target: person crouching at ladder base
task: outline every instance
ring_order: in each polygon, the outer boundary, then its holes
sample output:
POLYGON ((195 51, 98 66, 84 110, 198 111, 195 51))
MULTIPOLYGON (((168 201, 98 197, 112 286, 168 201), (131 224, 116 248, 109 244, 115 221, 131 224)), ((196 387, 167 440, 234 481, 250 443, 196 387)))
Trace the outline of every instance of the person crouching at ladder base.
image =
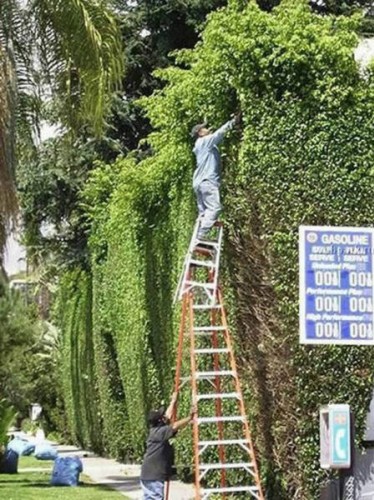
POLYGON ((198 239, 203 239, 216 222, 222 209, 220 201, 220 197, 219 190, 221 178, 221 160, 219 151, 217 146, 223 139, 226 132, 230 130, 240 122, 241 116, 239 112, 234 118, 223 125, 213 133, 211 129, 207 128, 205 123, 196 125, 192 128, 191 135, 195 140, 193 151, 196 156, 197 166, 193 176, 193 188, 196 194, 199 217, 201 221, 197 236, 198 239))
POLYGON ((177 393, 174 393, 170 404, 166 411, 163 406, 157 410, 151 410, 148 417, 148 421, 150 425, 149 435, 147 440, 146 449, 141 470, 140 480, 143 492, 143 500, 162 500, 165 498, 164 493, 165 485, 172 475, 173 450, 169 440, 175 436, 177 432, 188 425, 193 419, 196 413, 196 408, 191 410, 190 416, 172 423, 170 422, 177 399, 177 393))

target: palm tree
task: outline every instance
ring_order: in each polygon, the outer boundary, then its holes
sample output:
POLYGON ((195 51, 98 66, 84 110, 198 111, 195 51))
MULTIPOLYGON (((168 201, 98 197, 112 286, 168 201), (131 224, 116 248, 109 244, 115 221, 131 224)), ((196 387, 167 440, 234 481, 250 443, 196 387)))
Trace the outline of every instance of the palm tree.
POLYGON ((11 142, 9 136, 9 129, 8 125, 10 117, 8 84, 11 80, 12 70, 6 58, 2 57, 3 53, 0 45, 0 253, 5 244, 6 236, 6 229, 12 214, 14 214, 17 206, 13 180, 11 169, 13 155, 10 154, 10 148, 11 142))
POLYGON ((115 17, 109 6, 109 0, 0 0, 0 255, 4 244, 7 224, 17 207, 14 180, 15 149, 23 142, 31 143, 31 131, 38 114, 40 91, 46 88, 52 96, 57 96, 59 120, 62 124, 72 129, 79 129, 83 124, 88 126, 99 136, 103 128, 105 113, 114 90, 119 85, 123 71, 123 57, 120 34, 115 17))

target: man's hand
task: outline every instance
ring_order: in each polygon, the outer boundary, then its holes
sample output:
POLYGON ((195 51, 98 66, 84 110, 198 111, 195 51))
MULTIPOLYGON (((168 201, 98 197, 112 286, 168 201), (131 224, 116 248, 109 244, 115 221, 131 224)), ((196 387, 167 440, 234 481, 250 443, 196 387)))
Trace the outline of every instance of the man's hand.
POLYGON ((172 419, 174 408, 174 407, 176 404, 178 397, 178 392, 176 391, 174 392, 173 392, 171 400, 169 405, 165 413, 165 415, 169 420, 172 419))
POLYGON ((191 408, 190 413, 190 420, 193 421, 196 416, 197 412, 197 406, 195 405, 191 408))

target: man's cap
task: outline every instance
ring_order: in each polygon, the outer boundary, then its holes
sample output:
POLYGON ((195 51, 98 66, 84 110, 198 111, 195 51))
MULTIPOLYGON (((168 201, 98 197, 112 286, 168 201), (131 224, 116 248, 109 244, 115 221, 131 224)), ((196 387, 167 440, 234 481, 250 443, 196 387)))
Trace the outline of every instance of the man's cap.
POLYGON ((200 130, 201 129, 207 126, 207 125, 206 121, 205 123, 198 124, 193 127, 190 134, 192 138, 197 138, 200 130))
POLYGON ((166 410, 164 406, 161 406, 159 409, 155 410, 154 409, 149 412, 148 416, 148 420, 149 424, 153 425, 157 425, 162 419, 164 417, 165 413, 166 410))

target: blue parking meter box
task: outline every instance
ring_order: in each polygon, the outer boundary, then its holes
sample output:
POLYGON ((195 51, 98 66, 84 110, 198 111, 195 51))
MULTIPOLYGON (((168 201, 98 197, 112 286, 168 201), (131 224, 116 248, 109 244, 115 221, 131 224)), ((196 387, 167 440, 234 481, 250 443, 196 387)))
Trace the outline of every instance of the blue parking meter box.
POLYGON ((323 469, 349 469, 351 466, 351 448, 352 444, 351 425, 351 419, 350 406, 346 404, 331 404, 320 408, 320 464, 323 469))

